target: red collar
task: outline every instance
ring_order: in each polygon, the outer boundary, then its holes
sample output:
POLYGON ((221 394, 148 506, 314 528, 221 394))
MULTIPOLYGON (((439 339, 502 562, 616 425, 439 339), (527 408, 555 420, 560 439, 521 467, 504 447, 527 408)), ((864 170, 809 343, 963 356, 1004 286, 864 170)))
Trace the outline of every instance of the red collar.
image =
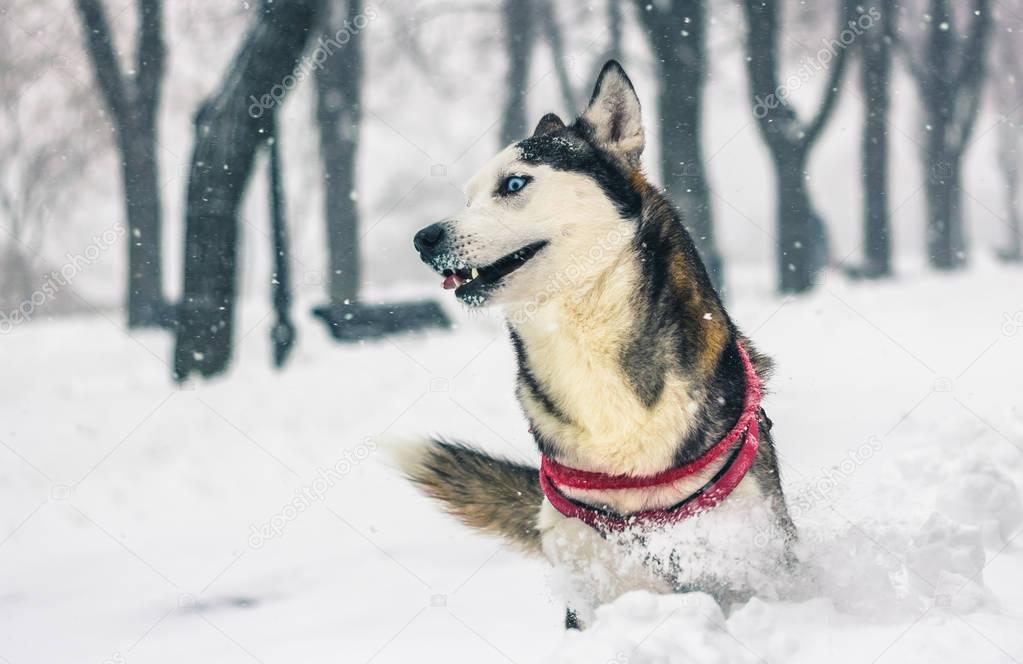
POLYGON ((601 532, 617 532, 636 525, 662 525, 676 522, 714 507, 725 499, 743 479, 752 465, 757 453, 759 442, 759 411, 761 396, 761 385, 745 348, 738 342, 738 348, 746 376, 746 389, 742 414, 726 436, 700 457, 686 464, 670 468, 657 474, 648 476, 612 475, 567 467, 546 456, 541 457, 540 484, 549 502, 563 515, 579 519, 601 532), (622 515, 574 500, 563 493, 559 487, 605 490, 647 488, 668 485, 698 472, 728 452, 740 438, 744 438, 742 444, 732 452, 731 457, 710 481, 680 503, 663 509, 655 509, 622 515))

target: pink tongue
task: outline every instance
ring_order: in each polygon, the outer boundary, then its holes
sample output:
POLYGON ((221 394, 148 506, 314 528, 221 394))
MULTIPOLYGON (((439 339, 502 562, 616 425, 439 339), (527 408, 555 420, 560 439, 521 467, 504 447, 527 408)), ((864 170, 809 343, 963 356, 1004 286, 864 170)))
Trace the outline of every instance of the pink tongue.
POLYGON ((443 283, 443 289, 454 289, 458 287, 464 283, 464 280, 456 274, 452 274, 445 277, 443 283))

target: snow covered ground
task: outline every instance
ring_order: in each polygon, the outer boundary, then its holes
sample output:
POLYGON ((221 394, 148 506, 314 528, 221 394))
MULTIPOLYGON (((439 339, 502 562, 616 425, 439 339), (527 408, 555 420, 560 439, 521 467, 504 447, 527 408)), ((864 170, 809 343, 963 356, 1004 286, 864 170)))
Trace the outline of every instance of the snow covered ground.
POLYGON ((103 315, 21 325, 0 341, 4 379, 0 383, 0 662, 456 662, 846 662, 1023 661, 1023 424, 1023 273, 983 263, 966 274, 936 275, 909 268, 892 284, 855 284, 833 274, 816 294, 790 302, 774 297, 764 269, 734 271, 731 311, 742 326, 779 364, 766 406, 775 424, 786 488, 801 535, 805 570, 789 596, 756 599, 726 614, 707 596, 628 595, 600 610, 597 622, 584 634, 564 634, 561 601, 549 591, 549 570, 455 524, 401 481, 384 463, 374 438, 384 433, 444 431, 517 458, 535 457, 512 392, 513 357, 497 317, 460 312, 457 332, 407 336, 354 347, 334 346, 315 323, 304 318, 298 350, 284 373, 269 370, 267 306, 248 301, 239 327, 244 335, 232 374, 212 383, 175 386, 168 377, 169 339, 155 332, 130 336, 103 315))

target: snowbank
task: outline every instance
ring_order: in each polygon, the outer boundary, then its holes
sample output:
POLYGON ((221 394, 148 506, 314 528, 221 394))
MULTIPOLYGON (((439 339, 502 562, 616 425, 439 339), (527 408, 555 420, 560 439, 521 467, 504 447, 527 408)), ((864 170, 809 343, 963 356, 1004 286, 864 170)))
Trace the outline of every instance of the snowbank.
POLYGON ((247 302, 238 328, 244 336, 232 375, 216 382, 178 387, 170 382, 168 339, 154 332, 131 336, 101 316, 21 326, 2 340, 4 376, 0 390, 0 662, 165 662, 409 662, 846 662, 1023 661, 1023 552, 1020 547, 1020 488, 1023 481, 1022 330, 1008 324, 1022 308, 1019 272, 982 264, 966 275, 935 275, 905 271, 891 284, 849 284, 834 275, 810 297, 788 301, 771 296, 762 270, 733 272, 732 315, 779 366, 765 405, 773 420, 786 490, 801 536, 799 572, 775 591, 735 607, 719 607, 706 595, 663 596, 628 594, 601 608, 588 632, 564 634, 562 600, 551 593, 547 569, 459 526, 396 477, 372 442, 379 434, 443 432, 522 460, 535 455, 513 395, 514 358, 497 317, 461 314, 457 331, 344 347, 333 345, 315 322, 300 317, 300 347, 284 373, 270 370, 268 305, 260 299, 247 302))

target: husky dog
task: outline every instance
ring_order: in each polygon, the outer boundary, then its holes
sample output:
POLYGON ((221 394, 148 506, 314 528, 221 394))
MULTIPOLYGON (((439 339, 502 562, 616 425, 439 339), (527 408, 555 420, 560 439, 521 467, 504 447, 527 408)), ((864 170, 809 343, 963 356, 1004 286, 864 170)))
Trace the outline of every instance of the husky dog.
POLYGON ((408 477, 466 525, 501 536, 527 552, 542 554, 565 571, 569 627, 589 618, 595 606, 635 587, 664 592, 703 589, 723 600, 739 598, 756 586, 751 569, 769 571, 786 556, 795 531, 784 502, 769 422, 759 404, 760 388, 772 365, 736 328, 723 307, 679 215, 665 195, 647 181, 640 163, 645 140, 638 97, 621 66, 612 60, 603 67, 586 110, 569 126, 553 113, 542 117, 532 136, 502 150, 466 186, 466 209, 415 234, 414 244, 424 262, 443 277, 443 286, 469 307, 503 306, 518 364, 517 395, 543 459, 542 470, 493 457, 458 443, 427 438, 399 449, 399 464, 408 477))

